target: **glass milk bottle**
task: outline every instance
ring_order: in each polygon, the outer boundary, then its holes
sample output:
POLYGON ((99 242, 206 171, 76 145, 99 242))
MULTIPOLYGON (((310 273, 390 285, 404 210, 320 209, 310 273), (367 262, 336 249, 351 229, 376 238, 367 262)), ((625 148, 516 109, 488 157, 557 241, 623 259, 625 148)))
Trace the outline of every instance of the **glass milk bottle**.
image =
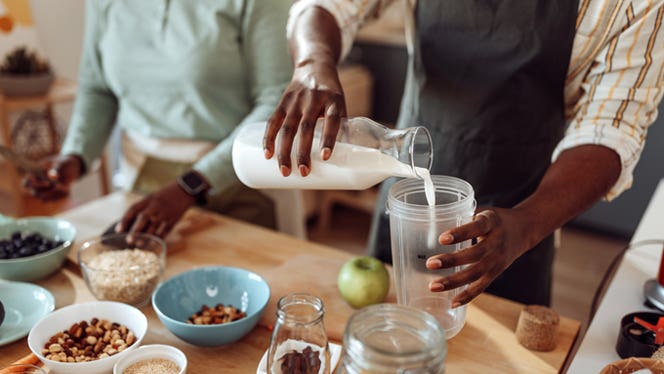
POLYGON ((396 304, 378 304, 361 309, 351 317, 344 332, 342 357, 335 374, 401 374, 405 373, 416 374, 440 374, 444 372, 447 347, 444 331, 434 317, 418 309, 396 304))
POLYGON ((279 300, 277 308, 277 320, 274 328, 268 353, 267 366, 269 374, 305 373, 310 374, 330 374, 330 356, 327 335, 323 322, 324 310, 322 300, 312 295, 301 293, 294 293, 284 296, 279 300))
POLYGON ((456 252, 470 245, 470 241, 452 245, 440 245, 437 237, 446 230, 471 222, 476 205, 473 188, 469 183, 457 178, 446 176, 432 176, 428 195, 424 184, 421 180, 406 179, 396 182, 389 190, 387 203, 390 225, 392 256, 397 300, 399 304, 407 305, 421 309, 430 313, 439 321, 445 331, 448 340, 453 337, 461 330, 465 322, 466 307, 451 308, 452 299, 465 289, 463 287, 441 292, 430 292, 428 286, 432 280, 461 271, 461 266, 448 269, 428 270, 425 265, 428 258, 436 254, 456 252))
POLYGON ((415 127, 393 130, 364 117, 342 119, 335 146, 331 156, 326 162, 321 159, 319 146, 323 123, 322 119, 318 120, 315 130, 311 153, 311 173, 304 178, 298 173, 296 157, 298 138, 294 140, 291 156, 293 171, 287 178, 280 173, 276 154, 269 160, 265 159, 262 144, 266 123, 249 124, 240 131, 234 140, 232 152, 232 159, 235 173, 243 183, 251 188, 290 189, 366 189, 391 176, 406 177, 420 177, 423 170, 429 171, 432 161, 432 144, 430 134, 425 127, 415 127))

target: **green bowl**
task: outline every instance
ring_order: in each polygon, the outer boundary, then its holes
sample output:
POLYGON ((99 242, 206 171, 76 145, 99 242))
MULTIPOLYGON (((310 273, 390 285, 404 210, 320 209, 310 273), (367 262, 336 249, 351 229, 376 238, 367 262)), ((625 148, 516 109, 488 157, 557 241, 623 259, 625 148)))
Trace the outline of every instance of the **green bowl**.
POLYGON ((61 219, 49 217, 31 217, 16 220, 2 221, 0 225, 0 239, 9 238, 15 230, 25 234, 36 232, 51 240, 63 241, 64 243, 59 246, 44 253, 22 258, 10 259, 0 259, 0 279, 19 281, 33 281, 43 278, 57 270, 61 267, 69 252, 75 239, 76 233, 75 227, 67 221, 61 219))

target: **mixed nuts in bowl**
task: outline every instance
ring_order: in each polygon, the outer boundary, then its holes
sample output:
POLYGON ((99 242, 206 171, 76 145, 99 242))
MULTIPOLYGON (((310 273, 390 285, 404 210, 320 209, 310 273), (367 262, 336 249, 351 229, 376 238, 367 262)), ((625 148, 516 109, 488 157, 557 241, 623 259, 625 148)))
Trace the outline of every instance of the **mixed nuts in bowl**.
POLYGON ((55 374, 84 374, 109 373, 116 362, 128 352, 139 346, 147 330, 147 318, 141 311, 127 304, 107 301, 96 301, 70 305, 57 310, 46 316, 34 325, 28 336, 28 344, 32 352, 55 374))

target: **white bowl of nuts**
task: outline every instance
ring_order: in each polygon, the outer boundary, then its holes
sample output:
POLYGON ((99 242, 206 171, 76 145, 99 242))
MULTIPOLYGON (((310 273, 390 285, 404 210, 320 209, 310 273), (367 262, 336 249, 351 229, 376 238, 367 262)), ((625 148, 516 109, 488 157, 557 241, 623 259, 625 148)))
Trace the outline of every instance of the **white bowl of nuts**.
POLYGON ((28 336, 28 344, 31 350, 53 374, 93 374, 110 373, 115 363, 140 345, 148 326, 146 316, 139 310, 129 305, 117 302, 96 301, 67 306, 57 310, 46 316, 34 325, 28 336))
POLYGON ((127 233, 118 233, 103 236, 99 238, 85 242, 78 251, 78 259, 82 273, 90 291, 100 300, 117 301, 140 307, 148 303, 154 290, 159 283, 165 268, 166 254, 166 245, 163 240, 156 236, 142 233, 135 234, 131 242, 127 233))

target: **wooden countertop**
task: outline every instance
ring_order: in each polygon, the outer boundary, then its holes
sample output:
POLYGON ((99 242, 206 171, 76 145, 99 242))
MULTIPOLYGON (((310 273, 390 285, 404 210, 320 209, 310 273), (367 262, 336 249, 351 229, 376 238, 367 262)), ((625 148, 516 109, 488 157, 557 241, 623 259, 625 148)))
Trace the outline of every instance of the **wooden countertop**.
MULTIPOLYGON (((203 348, 187 344, 173 335, 160 323, 150 304, 140 309, 148 316, 149 328, 143 344, 160 343, 176 346, 185 352, 189 361, 188 374, 209 373, 212 366, 216 372, 231 373, 254 373, 260 358, 269 345, 270 335, 269 326, 274 322, 275 304, 279 297, 288 292, 309 292, 321 297, 326 305, 325 324, 331 341, 340 342, 347 319, 355 311, 341 299, 336 288, 336 276, 340 267, 351 255, 345 252, 292 237, 196 209, 191 209, 167 239, 169 250, 165 279, 192 268, 207 265, 227 265, 245 268, 261 274, 270 284, 272 295, 268 308, 258 326, 245 338, 232 345, 214 348, 203 348)), ((579 330, 580 322, 562 317, 557 348, 551 352, 531 352, 517 343, 514 331, 522 305, 484 293, 470 304, 467 313, 466 325, 457 336, 448 342, 446 373, 556 373, 562 368, 579 330)), ((57 308, 74 303, 94 300, 81 277, 75 262, 76 251, 84 240, 98 235, 134 201, 135 196, 115 193, 59 215, 75 224, 78 230, 77 241, 64 268, 48 278, 36 282, 54 293, 57 308)), ((29 350, 25 338, 0 348, 0 368, 28 354, 29 350)), ((392 289, 387 301, 395 301, 392 289)))

